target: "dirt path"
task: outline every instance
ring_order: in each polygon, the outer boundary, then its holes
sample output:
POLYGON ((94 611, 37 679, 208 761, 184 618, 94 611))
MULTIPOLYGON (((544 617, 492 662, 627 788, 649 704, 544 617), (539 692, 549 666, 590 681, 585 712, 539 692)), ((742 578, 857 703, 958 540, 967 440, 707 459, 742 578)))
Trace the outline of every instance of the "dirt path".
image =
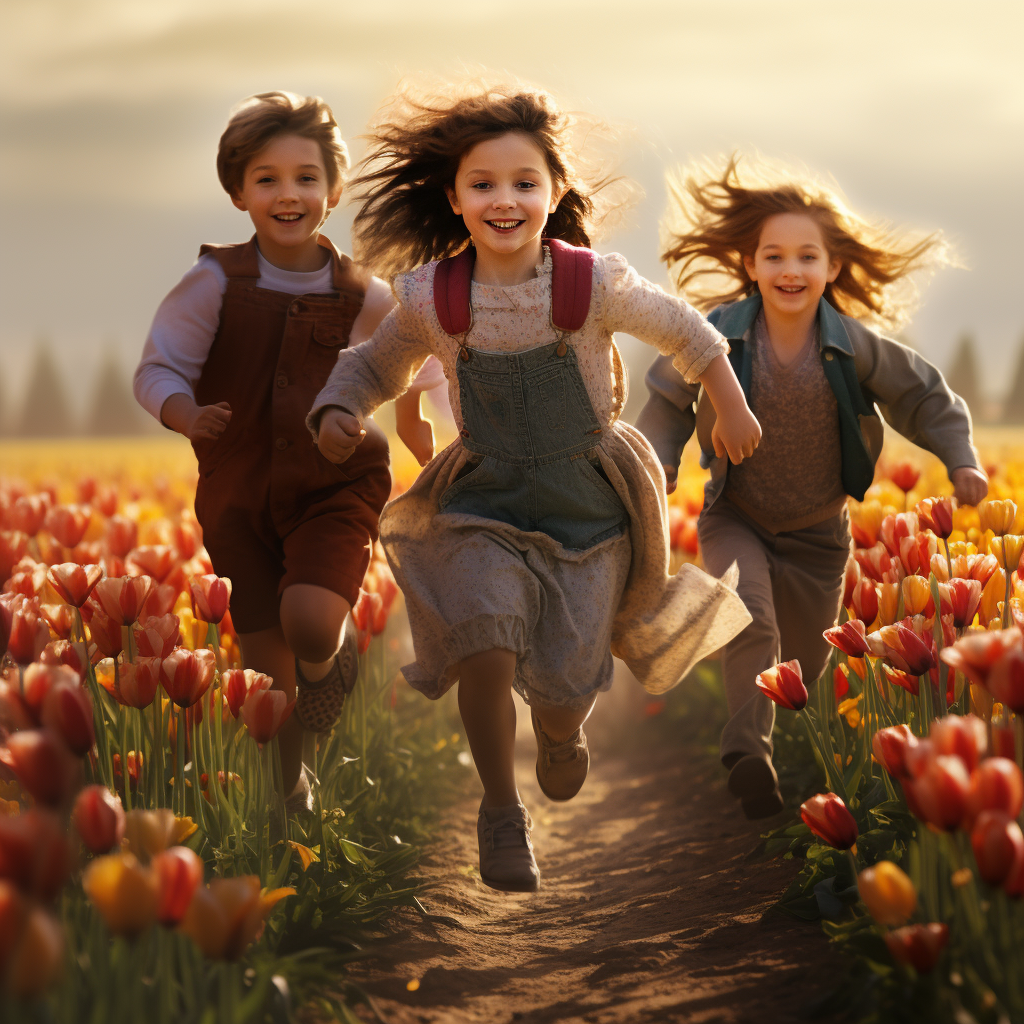
POLYGON ((453 918, 459 926, 413 920, 382 943, 376 957, 356 970, 356 977, 371 994, 380 1016, 389 1024, 506 1024, 693 1022, 783 1022, 803 1020, 812 997, 827 990, 841 967, 816 924, 803 924, 766 911, 796 871, 792 862, 766 861, 757 854, 759 828, 743 821, 724 786, 724 774, 705 753, 656 750, 606 756, 596 743, 591 774, 580 796, 567 804, 552 803, 540 794, 533 772, 533 733, 519 741, 521 791, 535 821, 535 846, 543 877, 541 892, 533 896, 499 894, 479 882, 475 825, 478 793, 454 808, 444 839, 429 851, 423 866, 432 886, 421 900, 430 913, 453 918))

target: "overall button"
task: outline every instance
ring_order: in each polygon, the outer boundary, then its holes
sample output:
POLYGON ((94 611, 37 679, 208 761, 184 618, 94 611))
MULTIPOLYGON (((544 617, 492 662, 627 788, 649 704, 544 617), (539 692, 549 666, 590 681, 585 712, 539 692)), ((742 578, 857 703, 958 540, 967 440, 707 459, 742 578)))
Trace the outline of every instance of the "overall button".
POLYGON ((288 378, 283 375, 279 375, 276 379, 276 386, 279 388, 285 388, 288 384, 288 378))
POLYGON ((289 443, 287 439, 282 437, 278 437, 275 442, 275 448, 279 451, 284 451, 289 447, 289 443))
POLYGON ((292 315, 297 315, 302 313, 305 309, 303 303, 297 301, 293 302, 289 308, 289 313, 292 315))

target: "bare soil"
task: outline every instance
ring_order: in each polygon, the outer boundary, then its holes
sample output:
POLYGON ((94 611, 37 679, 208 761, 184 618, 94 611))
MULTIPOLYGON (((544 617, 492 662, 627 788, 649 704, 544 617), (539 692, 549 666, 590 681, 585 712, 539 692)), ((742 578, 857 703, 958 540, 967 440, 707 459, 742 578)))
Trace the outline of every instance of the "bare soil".
POLYGON ((791 1022, 807 1020, 813 1001, 836 986, 843 968, 816 923, 802 923, 770 909, 798 869, 794 861, 768 860, 759 851, 764 823, 747 823, 725 787, 725 772, 706 750, 662 747, 603 753, 601 741, 610 713, 621 727, 636 711, 611 704, 591 733, 592 771, 581 793, 569 803, 553 803, 540 794, 533 771, 535 751, 528 713, 520 716, 519 771, 521 794, 535 821, 534 843, 543 879, 536 895, 502 894, 483 885, 478 876, 475 826, 479 793, 473 793, 451 810, 439 841, 427 852, 422 867, 430 887, 421 900, 429 913, 449 921, 405 917, 378 945, 372 958, 354 969, 354 979, 370 993, 377 1013, 389 1024, 506 1024, 697 1022, 791 1022))

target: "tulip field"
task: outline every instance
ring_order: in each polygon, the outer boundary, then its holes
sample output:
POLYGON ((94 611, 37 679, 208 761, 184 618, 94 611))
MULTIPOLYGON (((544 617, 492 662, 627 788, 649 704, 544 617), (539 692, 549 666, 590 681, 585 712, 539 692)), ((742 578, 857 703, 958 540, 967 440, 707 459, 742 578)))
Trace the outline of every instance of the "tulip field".
POLYGON ((83 456, 99 468, 86 476, 57 448, 16 451, 3 465, 9 473, 17 455, 34 457, 0 481, 0 650, 5 651, 0 689, 0 1019, 7 1021, 284 1021, 297 1005, 319 1006, 334 1019, 350 1019, 361 994, 345 981, 344 970, 367 926, 398 905, 417 906, 413 871, 426 810, 444 800, 446 778, 459 776, 458 736, 445 707, 427 706, 396 690, 394 631, 387 623, 397 590, 378 547, 355 612, 361 650, 360 681, 332 735, 306 746, 305 761, 312 770, 311 808, 289 812, 281 798, 276 734, 293 707, 267 677, 242 669, 230 618, 230 584, 213 575, 189 501, 193 470, 188 448, 148 445, 126 469, 124 445, 105 467, 102 450, 83 456))
MULTIPOLYGON (((195 466, 188 447, 171 441, 9 446, 0 467, 0 1019, 6 1021, 285 1021, 293 1011, 352 1021, 362 994, 344 973, 368 931, 397 907, 418 908, 415 863, 446 799, 464 785, 467 757, 451 702, 429 703, 398 682, 399 651, 408 640, 399 594, 378 546, 354 613, 360 639, 360 679, 333 733, 305 744, 312 806, 290 809, 282 799, 276 735, 293 706, 269 678, 243 669, 230 615, 230 583, 213 574, 191 506, 195 466)), ((767 852, 800 858, 800 871, 778 908, 820 926, 848 957, 849 977, 835 979, 846 1020, 1024 1021, 1024 552, 1024 448, 1015 437, 983 450, 991 480, 989 499, 977 508, 957 508, 942 467, 923 453, 889 445, 866 501, 849 505, 854 539, 840 621, 828 634, 833 656, 820 681, 804 679, 799 663, 788 662, 758 676, 758 685, 778 706, 775 759, 793 815, 766 836, 767 852)), ((674 562, 700 560, 695 529, 704 474, 687 462, 669 508, 674 562)), ((668 711, 686 709, 699 688, 688 683, 669 696, 668 711)), ((396 451, 398 486, 408 485, 416 468, 396 451)), ((714 661, 697 670, 714 687, 714 661)))

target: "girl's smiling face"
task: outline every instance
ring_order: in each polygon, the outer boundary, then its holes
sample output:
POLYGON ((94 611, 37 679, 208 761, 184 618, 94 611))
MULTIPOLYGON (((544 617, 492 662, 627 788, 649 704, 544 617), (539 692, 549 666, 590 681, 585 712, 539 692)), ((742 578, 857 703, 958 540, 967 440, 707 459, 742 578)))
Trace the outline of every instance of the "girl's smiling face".
POLYGON ((829 257, 820 226, 811 215, 796 212, 773 215, 766 220, 762 228, 757 248, 753 257, 745 256, 743 262, 749 277, 758 284, 766 310, 782 318, 799 317, 815 311, 827 284, 835 280, 842 266, 841 261, 829 257))
POLYGON ((340 198, 340 188, 331 193, 322 153, 316 141, 296 135, 281 135, 272 139, 265 148, 250 160, 245 170, 241 190, 232 199, 236 207, 248 212, 256 230, 258 244, 264 257, 276 266, 291 270, 314 270, 324 263, 326 255, 317 242, 318 232, 330 209, 336 206, 340 198), (311 259, 315 265, 307 266, 311 259))
POLYGON ((527 134, 509 133, 480 143, 467 152, 460 162, 453 187, 446 190, 454 214, 461 216, 477 249, 477 256, 503 264, 523 262, 531 267, 540 259, 542 234, 548 215, 554 211, 559 199, 543 152, 527 134))

